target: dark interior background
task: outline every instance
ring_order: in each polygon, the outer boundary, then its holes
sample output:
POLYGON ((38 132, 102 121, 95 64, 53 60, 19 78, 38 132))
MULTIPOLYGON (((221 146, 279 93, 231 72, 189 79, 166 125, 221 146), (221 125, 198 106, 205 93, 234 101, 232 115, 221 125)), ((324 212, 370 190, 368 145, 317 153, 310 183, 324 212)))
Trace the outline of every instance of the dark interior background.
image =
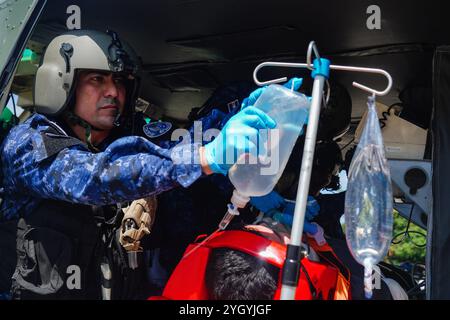
MULTIPOLYGON (((398 92, 411 85, 431 86, 432 53, 435 45, 449 43, 450 34, 447 30, 444 6, 437 1, 376 1, 381 10, 381 30, 369 30, 366 26, 367 8, 373 1, 358 0, 348 1, 240 0, 153 0, 149 1, 135 0, 122 1, 118 0, 75 1, 71 0, 49 0, 46 9, 32 38, 35 49, 39 51, 56 35, 67 30, 66 21, 70 14, 66 13, 68 5, 77 4, 81 10, 81 27, 102 30, 109 28, 118 32, 122 39, 126 39, 142 58, 145 74, 142 97, 162 108, 167 117, 183 122, 192 108, 200 106, 218 86, 235 81, 252 81, 253 68, 262 61, 285 61, 304 62, 306 50, 310 40, 315 40, 322 56, 329 58, 335 64, 382 68, 391 73, 394 83, 391 93, 378 100, 388 105, 398 101, 398 92)), ((350 90, 353 101, 353 117, 358 119, 365 109, 367 94, 350 86, 353 80, 381 89, 387 84, 382 76, 332 71, 331 78, 342 83, 350 90)), ((261 74, 266 79, 281 75, 309 77, 307 70, 293 69, 272 69, 261 74)), ((431 104, 422 107, 431 109, 431 104)))

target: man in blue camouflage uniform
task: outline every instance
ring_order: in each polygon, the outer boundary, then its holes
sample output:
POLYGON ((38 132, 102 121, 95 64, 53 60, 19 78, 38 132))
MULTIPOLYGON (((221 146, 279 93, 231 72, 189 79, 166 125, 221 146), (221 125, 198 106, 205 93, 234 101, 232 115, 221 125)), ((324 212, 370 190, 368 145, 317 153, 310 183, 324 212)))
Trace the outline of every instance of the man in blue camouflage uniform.
MULTIPOLYGON (((115 204, 155 195, 179 185, 187 187, 202 176, 214 173, 226 174, 233 163, 224 163, 225 155, 231 151, 235 156, 234 161, 242 154, 255 147, 251 142, 258 129, 275 128, 275 122, 263 112, 250 106, 239 112, 227 122, 216 139, 206 145, 186 144, 169 150, 157 146, 144 138, 131 135, 133 107, 138 87, 138 63, 133 51, 112 32, 107 34, 91 31, 76 31, 54 38, 47 47, 42 64, 37 71, 34 92, 36 114, 13 129, 5 139, 1 149, 3 184, 2 221, 17 221, 17 248, 10 248, 17 257, 17 265, 1 272, 12 275, 11 293, 14 298, 100 298, 101 267, 107 264, 113 267, 112 275, 124 277, 121 283, 112 285, 113 298, 134 298, 132 283, 141 283, 139 271, 124 273, 125 266, 114 267, 114 262, 124 259, 116 238, 118 230, 109 227, 117 225, 115 204), (71 265, 81 269, 81 281, 70 279, 71 265), (237 135, 243 135, 249 139, 233 139, 237 135)), ((111 290, 111 282, 105 281, 102 289, 111 290)))

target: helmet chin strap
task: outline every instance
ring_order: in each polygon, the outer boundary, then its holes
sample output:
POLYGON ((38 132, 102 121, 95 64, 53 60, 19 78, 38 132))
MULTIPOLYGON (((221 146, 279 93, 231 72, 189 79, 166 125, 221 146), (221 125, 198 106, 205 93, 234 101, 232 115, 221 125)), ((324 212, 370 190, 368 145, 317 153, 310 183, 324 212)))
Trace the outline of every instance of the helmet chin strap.
MULTIPOLYGON (((107 131, 104 129, 102 129, 94 126, 89 123, 77 115, 70 111, 67 111, 66 114, 67 120, 73 124, 74 125, 78 125, 84 128, 85 130, 85 137, 89 148, 94 151, 98 153, 99 149, 95 147, 92 143, 92 137, 91 132, 94 131, 107 131)), ((120 121, 121 115, 121 113, 118 113, 114 121, 114 125, 117 127, 121 125, 120 121)))

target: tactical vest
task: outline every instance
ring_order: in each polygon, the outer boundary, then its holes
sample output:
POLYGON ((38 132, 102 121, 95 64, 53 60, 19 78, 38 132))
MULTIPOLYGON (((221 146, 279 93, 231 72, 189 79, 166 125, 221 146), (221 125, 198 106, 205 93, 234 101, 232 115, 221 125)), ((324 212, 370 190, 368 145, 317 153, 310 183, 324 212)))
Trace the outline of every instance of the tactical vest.
MULTIPOLYGON (((126 254, 119 242, 119 229, 123 214, 108 207, 94 207, 53 200, 44 200, 36 210, 26 218, 19 219, 17 225, 17 238, 16 247, 17 261, 12 278, 11 292, 14 299, 135 299, 143 297, 145 268, 140 268, 133 270, 129 268, 126 254)), ((142 256, 138 265, 143 266, 142 256)))
MULTIPOLYGON (((12 299, 130 299, 144 297, 142 293, 145 274, 142 259, 138 262, 141 267, 134 270, 129 269, 126 253, 119 242, 120 224, 124 213, 115 207, 96 207, 43 198, 38 207, 32 212, 20 213, 20 219, 0 223, 0 255, 7 258, 0 266, 0 293, 10 286, 12 299)), ((49 128, 42 135, 48 158, 56 155, 63 149, 83 142, 62 132, 60 128, 49 122, 49 128)))

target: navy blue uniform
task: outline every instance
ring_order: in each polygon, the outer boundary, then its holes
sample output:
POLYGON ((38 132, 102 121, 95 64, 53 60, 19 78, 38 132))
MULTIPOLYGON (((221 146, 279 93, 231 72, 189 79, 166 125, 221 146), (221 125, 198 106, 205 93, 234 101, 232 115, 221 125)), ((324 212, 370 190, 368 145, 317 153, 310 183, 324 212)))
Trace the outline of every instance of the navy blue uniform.
POLYGON ((4 141, 1 157, 4 189, 2 208, 3 217, 9 219, 17 217, 21 211, 25 216, 36 208, 41 199, 52 199, 91 205, 104 205, 133 200, 162 192, 178 185, 188 187, 202 175, 199 159, 199 145, 188 144, 177 147, 177 152, 159 147, 142 137, 129 136, 118 139, 108 145, 103 145, 100 153, 93 153, 80 141, 69 136, 55 124, 42 115, 36 114, 25 122, 13 128, 4 141), (56 153, 55 141, 71 145, 56 153), (52 144, 45 143, 52 139, 52 144), (67 143, 68 138, 74 141, 67 143))

